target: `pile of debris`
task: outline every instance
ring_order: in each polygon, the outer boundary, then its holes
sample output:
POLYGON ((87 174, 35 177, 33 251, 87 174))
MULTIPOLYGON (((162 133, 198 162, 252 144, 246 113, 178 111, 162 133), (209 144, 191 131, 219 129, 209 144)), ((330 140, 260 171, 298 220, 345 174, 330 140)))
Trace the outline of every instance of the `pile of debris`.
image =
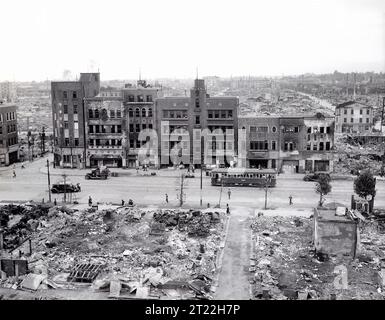
POLYGON ((254 246, 254 253, 250 261, 250 282, 252 286, 253 298, 258 299, 297 299, 301 300, 314 299, 384 299, 382 288, 383 282, 375 280, 380 278, 385 260, 385 237, 372 228, 365 231, 370 224, 365 222, 362 226, 363 238, 362 242, 363 250, 355 259, 339 256, 316 255, 312 241, 312 220, 307 218, 277 217, 268 217, 262 216, 255 219, 252 225, 254 246), (348 277, 348 288, 343 291, 335 286, 336 278, 339 274, 339 268, 346 268, 348 277))
MULTIPOLYGON (((180 299, 189 298, 210 299, 209 289, 217 270, 216 261, 219 245, 224 236, 224 223, 225 212, 205 210, 162 210, 142 209, 135 207, 123 207, 100 210, 93 208, 78 210, 55 206, 46 210, 32 219, 37 225, 33 228, 28 228, 28 237, 32 251, 25 250, 21 247, 8 253, 12 256, 13 251, 20 253, 22 259, 28 261, 28 274, 19 275, 17 282, 8 274, 0 286, 23 288, 22 283, 27 278, 34 283, 33 290, 51 289, 60 288, 74 290, 80 287, 100 291, 110 291, 110 298, 176 298, 180 299)), ((16 224, 15 216, 23 217, 31 213, 12 216, 7 225, 12 221, 16 224)))

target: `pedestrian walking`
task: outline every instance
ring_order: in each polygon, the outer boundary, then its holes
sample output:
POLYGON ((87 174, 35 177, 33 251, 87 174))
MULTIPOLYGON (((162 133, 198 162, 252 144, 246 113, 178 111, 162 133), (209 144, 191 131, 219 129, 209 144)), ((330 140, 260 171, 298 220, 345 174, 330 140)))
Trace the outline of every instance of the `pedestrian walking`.
POLYGON ((92 206, 92 199, 90 195, 88 201, 89 206, 92 206))
POLYGON ((210 208, 210 203, 207 203, 207 208, 210 208))
POLYGON ((292 199, 292 195, 290 195, 289 198, 289 205, 292 205, 293 204, 292 199))
POLYGON ((13 170, 13 178, 16 178, 16 172, 17 171, 13 170))
POLYGON ((57 201, 55 197, 54 202, 55 207, 57 205, 57 201))
POLYGON ((166 203, 170 202, 169 201, 168 198, 168 194, 166 192, 165 197, 166 203))
POLYGON ((231 195, 231 191, 229 187, 228 192, 228 198, 230 201, 231 195))
POLYGON ((229 216, 230 212, 229 206, 227 203, 226 208, 226 212, 229 216))
POLYGON ((124 200, 121 200, 121 205, 124 206, 125 202, 124 200))

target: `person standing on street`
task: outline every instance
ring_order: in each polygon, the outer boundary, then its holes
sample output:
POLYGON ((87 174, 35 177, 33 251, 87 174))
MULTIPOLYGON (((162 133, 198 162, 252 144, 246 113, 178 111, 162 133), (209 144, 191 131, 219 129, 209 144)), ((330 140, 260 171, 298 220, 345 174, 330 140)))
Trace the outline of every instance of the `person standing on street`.
POLYGON ((231 191, 229 187, 228 192, 228 198, 230 201, 231 195, 231 191))
POLYGON ((290 195, 289 198, 289 205, 292 205, 293 204, 292 199, 292 195, 290 195))
POLYGON ((89 196, 88 203, 91 208, 92 205, 92 200, 91 196, 89 196))
POLYGON ((14 168, 13 171, 13 178, 16 178, 16 172, 14 168))
POLYGON ((230 212, 229 206, 227 203, 226 208, 226 212, 229 216, 230 212))
POLYGON ((170 202, 168 200, 168 194, 166 192, 165 197, 166 203, 170 202))

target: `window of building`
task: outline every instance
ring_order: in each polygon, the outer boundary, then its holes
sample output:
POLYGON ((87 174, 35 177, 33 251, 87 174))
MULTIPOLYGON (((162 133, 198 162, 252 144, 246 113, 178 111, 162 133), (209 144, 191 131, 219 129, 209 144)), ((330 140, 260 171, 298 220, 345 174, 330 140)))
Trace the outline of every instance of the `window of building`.
POLYGON ((129 103, 130 102, 134 102, 135 100, 134 95, 129 95, 128 98, 129 103))
POLYGON ((313 151, 317 151, 317 143, 314 143, 313 146, 313 151))
POLYGON ((200 116, 198 115, 196 116, 195 117, 195 124, 199 125, 200 123, 200 116))
POLYGON ((311 131, 311 127, 308 127, 307 129, 307 133, 309 133, 310 135, 311 131))
POLYGON ((311 150, 311 143, 307 143, 307 150, 311 150))
POLYGON ((137 98, 138 102, 144 102, 144 98, 143 95, 138 95, 137 98))
POLYGON ((97 109, 95 109, 94 113, 94 117, 97 119, 99 119, 99 110, 97 109))
POLYGON ((142 108, 142 117, 146 117, 146 108, 142 108))
POLYGON ((228 110, 228 118, 232 118, 233 116, 233 114, 232 110, 228 110))
POLYGON ((363 110, 361 108, 360 110, 360 115, 364 114, 363 113, 363 110))
POLYGON ((130 148, 134 148, 134 140, 132 139, 130 139, 130 148))
POLYGON ((63 97, 64 99, 68 99, 68 96, 67 91, 63 91, 63 97))
POLYGON ((129 124, 129 132, 132 132, 130 133, 134 132, 134 124, 129 124))
POLYGON ((133 117, 134 115, 132 107, 131 109, 130 107, 128 111, 129 113, 129 117, 133 117))
POLYGON ((100 133, 100 126, 99 125, 95 125, 95 133, 100 133))
POLYGON ((111 133, 115 133, 115 127, 113 124, 111 127, 111 133))
POLYGON ((344 109, 344 114, 347 114, 347 109, 344 109))
POLYGON ((256 127, 256 132, 260 133, 264 133, 268 132, 268 127, 266 126, 262 126, 260 127, 256 127))
POLYGON ((78 105, 74 105, 73 108, 73 112, 74 114, 78 114, 78 105))
POLYGON ((268 141, 266 140, 264 141, 250 141, 250 150, 268 150, 268 141))
POLYGON ((115 110, 110 110, 110 118, 115 118, 115 110))
POLYGON ((200 108, 200 103, 199 98, 196 98, 195 102, 195 106, 196 108, 200 108))
POLYGON ((89 119, 93 119, 94 115, 93 111, 94 110, 90 109, 88 110, 89 114, 88 117, 89 115, 89 119))
POLYGON ((148 129, 147 128, 147 124, 145 123, 143 124, 142 125, 142 130, 148 129))
POLYGON ((215 110, 214 113, 214 118, 216 118, 216 119, 220 117, 220 113, 219 110, 215 110))
POLYGON ((325 127, 320 127, 320 132, 321 134, 325 133, 325 127))
POLYGON ((276 150, 276 141, 272 141, 271 144, 272 142, 272 148, 270 149, 275 150, 276 150))
POLYGON ((330 143, 328 140, 325 145, 325 148, 327 151, 330 150, 330 143))
POLYGON ((136 148, 140 148, 141 144, 142 143, 138 140, 136 140, 136 148))
POLYGON ((367 115, 371 114, 370 113, 370 109, 367 109, 367 115))
POLYGON ((117 132, 120 133, 122 132, 121 125, 117 125, 117 132))
POLYGON ((175 112, 174 111, 170 111, 169 113, 169 117, 171 118, 175 118, 175 112))
POLYGON ((353 116, 354 112, 354 109, 351 109, 351 113, 353 116))
POLYGON ((140 117, 140 110, 141 109, 137 108, 135 110, 135 115, 136 117, 140 117))
POLYGON ((362 118, 359 118, 359 122, 362 123, 362 118))
POLYGON ((256 127, 254 126, 250 126, 250 133, 256 133, 256 127))
POLYGON ((65 121, 64 124, 64 128, 67 129, 68 129, 69 125, 67 121, 65 121))
POLYGON ((140 132, 140 124, 136 124, 136 132, 140 132))
POLYGON ((319 150, 322 151, 324 150, 324 144, 325 143, 321 142, 319 144, 319 150))
POLYGON ((352 124, 354 122, 354 118, 353 118, 350 119, 352 124))
POLYGON ((151 123, 149 123, 148 127, 149 129, 153 129, 153 124, 151 123))
POLYGON ((77 138, 74 139, 74 144, 75 146, 79 146, 79 139, 77 138))
POLYGON ((65 144, 65 146, 69 146, 70 145, 70 141, 69 138, 65 138, 65 142, 64 140, 65 144))
POLYGON ((221 113, 221 118, 226 118, 226 110, 222 110, 221 113))
POLYGON ((147 102, 152 102, 152 96, 151 95, 147 95, 146 98, 147 102))
POLYGON ((76 99, 77 97, 77 92, 75 91, 73 91, 72 95, 73 99, 76 99))
POLYGON ((149 108, 148 111, 148 117, 152 117, 153 116, 152 109, 153 108, 149 108))
POLYGON ((330 127, 326 127, 326 133, 329 134, 330 134, 331 130, 331 128, 330 127))
POLYGON ((297 133, 299 132, 299 127, 297 126, 295 127, 294 128, 294 132, 297 133))
POLYGON ((344 118, 344 123, 347 123, 347 118, 344 118))
POLYGON ((94 126, 93 125, 89 125, 89 133, 94 133, 94 126))
POLYGON ((68 105, 63 105, 63 112, 64 114, 68 114, 68 105))
POLYGON ((116 117, 119 119, 122 117, 121 110, 117 110, 116 113, 116 117))
POLYGON ((366 123, 369 123, 369 118, 366 118, 366 123))

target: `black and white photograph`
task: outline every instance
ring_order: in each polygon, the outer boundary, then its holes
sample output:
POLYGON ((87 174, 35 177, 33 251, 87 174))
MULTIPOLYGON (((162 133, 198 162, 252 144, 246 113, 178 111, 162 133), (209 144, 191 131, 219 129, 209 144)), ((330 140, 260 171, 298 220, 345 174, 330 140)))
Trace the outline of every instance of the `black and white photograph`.
POLYGON ((0 306, 8 300, 102 300, 132 306, 141 304, 141 318, 187 319, 196 316, 236 319, 242 311, 242 301, 257 307, 263 301, 333 300, 385 300, 385 0, 109 0, 1 0, 0 102, 0 306))

